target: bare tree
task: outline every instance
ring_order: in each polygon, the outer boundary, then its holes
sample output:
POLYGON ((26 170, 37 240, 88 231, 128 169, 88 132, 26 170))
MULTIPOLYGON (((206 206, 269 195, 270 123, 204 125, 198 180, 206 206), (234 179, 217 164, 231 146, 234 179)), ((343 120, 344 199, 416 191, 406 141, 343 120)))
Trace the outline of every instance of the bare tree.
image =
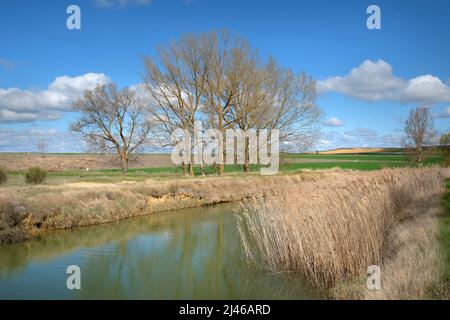
MULTIPOLYGON (((280 67, 272 57, 265 65, 250 55, 250 58, 246 59, 239 76, 239 82, 237 93, 232 101, 232 111, 229 115, 233 116, 235 125, 242 129, 279 129, 283 151, 302 151, 313 145, 318 136, 318 126, 321 115, 320 109, 315 102, 316 98, 315 81, 304 73, 296 74, 291 70, 280 67)), ((245 150, 245 160, 244 171, 249 172, 248 159, 248 141, 246 141, 245 150)))
POLYGON ((45 140, 43 139, 39 139, 37 142, 36 147, 37 151, 41 156, 43 159, 45 156, 45 154, 47 151, 48 146, 45 140))
POLYGON ((406 134, 406 146, 412 148, 413 151, 414 163, 419 166, 423 166, 424 148, 425 146, 430 143, 434 135, 434 126, 432 117, 428 109, 423 107, 418 107, 418 108, 411 110, 407 119, 406 120, 404 129, 406 134))
MULTIPOLYGON (((237 56, 232 54, 246 47, 247 43, 238 37, 233 37, 228 31, 223 31, 219 33, 215 32, 206 33, 201 35, 201 48, 203 64, 205 69, 205 82, 203 100, 203 110, 207 117, 210 128, 217 129, 225 138, 225 130, 234 126, 234 122, 227 117, 231 111, 233 99, 237 93, 239 76, 234 59, 237 56)), ((221 176, 224 172, 224 160, 219 165, 219 173, 221 176)), ((227 158, 223 147, 223 159, 227 158)))
POLYGON ((140 105, 139 100, 136 96, 136 91, 128 88, 120 90, 113 83, 108 85, 98 86, 94 89, 85 91, 84 96, 77 101, 74 105, 74 109, 81 113, 80 118, 70 126, 72 130, 82 135, 90 146, 101 152, 116 154, 120 162, 124 175, 127 176, 129 163, 132 154, 142 147, 146 140, 151 128, 151 125, 140 105))
MULTIPOLYGON (((150 57, 145 58, 145 87, 149 97, 148 111, 157 124, 165 142, 164 146, 172 145, 176 143, 169 138, 175 129, 187 130, 194 138, 194 125, 196 120, 199 120, 199 114, 205 79, 205 70, 199 44, 199 39, 193 35, 185 35, 177 42, 173 42, 169 46, 159 48, 156 60, 150 57)), ((183 162, 183 171, 193 176, 193 159, 188 164, 188 171, 183 162)), ((193 158, 193 150, 196 146, 192 140, 190 153, 193 158)))
POLYGON ((321 111, 319 107, 316 103, 316 82, 310 77, 303 72, 297 74, 289 69, 285 69, 278 65, 273 58, 268 64, 266 72, 269 78, 269 87, 268 92, 272 92, 269 102, 271 108, 267 120, 267 128, 272 129, 276 128, 280 130, 280 137, 284 151, 302 151, 312 146, 318 137, 318 126, 321 116, 321 111))
MULTIPOLYGON (((321 115, 320 109, 315 102, 316 98, 315 81, 304 73, 296 74, 291 70, 282 68, 272 57, 264 64, 258 56, 256 51, 251 49, 248 42, 238 37, 234 37, 225 31, 220 34, 213 32, 203 35, 202 40, 203 56, 206 73, 204 106, 209 117, 211 127, 223 131, 229 128, 236 128, 244 130, 279 129, 281 134, 282 145, 298 150, 308 148, 315 142, 318 135, 318 125, 321 115)), ((249 172, 249 138, 245 136, 244 163, 244 171, 249 172)), ((220 173, 223 173, 223 165, 220 165, 220 173)))
MULTIPOLYGON (((267 99, 267 79, 263 65, 256 52, 251 49, 247 42, 242 41, 239 46, 234 47, 230 55, 230 66, 228 72, 230 81, 228 88, 231 92, 229 96, 231 98, 229 107, 223 115, 226 126, 244 131, 262 129, 264 126, 264 120, 269 107, 267 99)), ((250 137, 247 135, 239 138, 244 140, 244 147, 241 151, 244 157, 244 172, 249 172, 250 153, 249 146, 250 137)))

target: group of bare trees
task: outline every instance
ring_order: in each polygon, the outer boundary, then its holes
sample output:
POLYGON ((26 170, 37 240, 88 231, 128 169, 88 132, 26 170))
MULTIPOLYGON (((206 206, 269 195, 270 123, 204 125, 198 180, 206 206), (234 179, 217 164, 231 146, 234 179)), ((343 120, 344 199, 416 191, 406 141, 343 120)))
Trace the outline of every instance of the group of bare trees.
MULTIPOLYGON (((264 62, 246 40, 225 31, 183 35, 180 39, 158 49, 155 57, 146 57, 144 82, 139 93, 131 89, 118 90, 115 85, 106 85, 86 92, 74 107, 83 115, 71 128, 81 133, 91 145, 103 151, 113 151, 120 157, 125 174, 128 167, 129 155, 147 141, 150 132, 152 132, 152 142, 158 142, 160 146, 174 145, 172 134, 176 129, 186 130, 195 135, 194 126, 198 120, 206 127, 223 132, 227 129, 257 130, 266 129, 279 129, 282 146, 299 149, 310 146, 317 135, 317 125, 320 119, 320 110, 316 103, 315 81, 304 73, 296 73, 279 65, 273 57, 264 62)), ((249 172, 249 148, 246 140, 244 171, 249 172)), ((193 174, 193 161, 188 161, 183 168, 187 174, 193 174)), ((224 163, 219 163, 219 173, 224 174, 224 163)))
MULTIPOLYGON (((225 32, 219 33, 211 32, 198 35, 185 35, 178 41, 159 49, 156 57, 149 57, 145 59, 146 74, 145 79, 145 89, 150 98, 148 110, 155 123, 169 136, 175 128, 187 130, 194 136, 194 121, 201 121, 209 128, 215 129, 223 133, 227 129, 255 130, 268 129, 280 129, 282 142, 293 147, 293 141, 312 142, 315 126, 320 118, 320 111, 315 102, 316 96, 314 80, 304 74, 296 74, 291 70, 283 69, 272 57, 265 63, 244 39, 225 32)), ((249 156, 248 137, 246 137, 244 171, 249 172, 249 156)), ((219 163, 219 173, 224 173, 224 163, 219 163)), ((192 175, 192 160, 188 166, 192 175)), ((190 145, 195 148, 195 144, 190 145)))

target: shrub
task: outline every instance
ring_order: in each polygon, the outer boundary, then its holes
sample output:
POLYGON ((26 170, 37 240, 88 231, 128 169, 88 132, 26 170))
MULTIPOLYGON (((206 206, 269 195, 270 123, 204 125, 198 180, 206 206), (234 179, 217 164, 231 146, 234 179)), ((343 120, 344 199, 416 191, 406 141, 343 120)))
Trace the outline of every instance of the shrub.
POLYGON ((7 180, 7 175, 6 170, 0 167, 0 185, 6 182, 7 180))
POLYGON ((26 183, 33 184, 39 184, 43 183, 47 175, 47 172, 39 167, 32 167, 26 172, 25 177, 26 183))
POLYGON ((0 196, 0 245, 6 244, 10 244, 16 242, 22 241, 28 239, 30 236, 29 231, 22 227, 22 222, 25 217, 25 208, 19 203, 13 199, 11 199, 6 196, 0 196))

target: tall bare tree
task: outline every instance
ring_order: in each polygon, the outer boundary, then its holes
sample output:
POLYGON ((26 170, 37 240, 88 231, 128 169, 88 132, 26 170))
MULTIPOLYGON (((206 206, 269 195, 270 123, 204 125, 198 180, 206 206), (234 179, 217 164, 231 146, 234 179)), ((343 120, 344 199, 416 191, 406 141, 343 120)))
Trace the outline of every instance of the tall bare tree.
POLYGON ((129 88, 119 90, 115 84, 106 84, 108 85, 98 86, 94 89, 85 91, 84 95, 74 104, 74 109, 80 112, 80 118, 70 126, 72 130, 82 135, 90 146, 94 149, 103 152, 116 154, 120 162, 124 175, 127 176, 129 163, 132 154, 142 147, 146 140, 151 128, 151 124, 140 106, 139 100, 136 95, 136 91, 129 88))
MULTIPOLYGON (((226 123, 232 124, 234 128, 245 131, 252 130, 258 130, 264 128, 265 122, 270 107, 267 100, 268 96, 266 89, 267 78, 255 53, 250 51, 248 47, 243 50, 235 50, 233 53, 234 72, 236 72, 235 93, 231 101, 231 108, 225 115, 226 123)), ((240 138, 244 140, 244 148, 243 152, 244 160, 244 172, 250 172, 250 148, 249 150, 250 137, 247 135, 240 138)))
MULTIPOLYGON (((232 100, 236 96, 238 87, 239 74, 234 58, 236 58, 236 52, 247 46, 247 42, 238 37, 235 37, 226 31, 219 32, 211 32, 200 35, 203 64, 205 69, 205 82, 203 100, 203 110, 207 117, 210 127, 221 132, 224 138, 226 129, 233 128, 234 124, 228 117, 232 107, 232 100)), ((221 176, 224 172, 224 160, 219 165, 219 173, 221 176)), ((225 148, 223 151, 223 159, 226 159, 225 148)))
POLYGON ((272 59, 268 62, 266 74, 268 74, 269 81, 268 92, 272 94, 269 101, 271 107, 267 120, 267 128, 272 129, 276 128, 280 130, 280 137, 284 151, 302 151, 312 146, 318 136, 318 126, 321 116, 321 111, 319 107, 316 103, 316 82, 309 76, 302 72, 297 74, 289 69, 285 69, 277 64, 276 60, 272 59))
POLYGON ((406 146, 413 149, 414 163, 419 166, 423 166, 424 148, 426 145, 431 143, 431 139, 433 138, 434 134, 434 126, 432 117, 428 109, 423 107, 419 107, 410 111, 409 115, 405 122, 406 146))
MULTIPOLYGON (((155 59, 150 57, 145 57, 145 87, 148 94, 148 111, 159 127, 163 137, 161 140, 166 142, 164 146, 173 144, 170 139, 172 132, 176 129, 186 130, 194 137, 194 122, 199 119, 199 114, 205 81, 205 71, 198 38, 193 35, 185 35, 177 42, 173 42, 169 46, 159 48, 157 57, 155 59)), ((188 165, 188 173, 193 176, 193 161, 191 160, 188 165)), ((191 141, 192 148, 190 151, 192 158, 195 144, 191 141)), ((185 163, 182 168, 186 172, 185 163)))
MULTIPOLYGON (((318 125, 321 115, 320 109, 315 102, 316 98, 315 81, 304 73, 296 74, 291 70, 282 68, 272 57, 266 64, 262 64, 254 55, 245 54, 246 59, 241 59, 241 63, 234 63, 241 66, 238 73, 239 82, 237 92, 232 101, 232 111, 227 115, 233 117, 233 121, 238 128, 245 129, 280 129, 280 138, 285 151, 300 151, 312 146, 318 136, 318 125)), ((249 172, 248 158, 248 141, 246 141, 244 171, 249 172)))

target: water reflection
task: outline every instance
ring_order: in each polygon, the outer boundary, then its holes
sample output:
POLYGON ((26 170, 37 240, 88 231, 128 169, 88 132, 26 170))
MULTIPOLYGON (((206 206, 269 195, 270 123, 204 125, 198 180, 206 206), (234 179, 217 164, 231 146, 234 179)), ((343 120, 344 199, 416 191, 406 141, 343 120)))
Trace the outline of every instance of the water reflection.
POLYGON ((0 298, 75 298, 83 299, 96 298, 131 299, 304 299, 317 297, 312 289, 301 282, 285 276, 275 275, 250 268, 244 264, 231 204, 212 207, 198 208, 125 220, 110 224, 67 231, 60 231, 49 233, 36 241, 0 248, 0 298), (66 267, 71 264, 79 265, 82 273, 82 290, 70 291, 66 289, 66 267))

